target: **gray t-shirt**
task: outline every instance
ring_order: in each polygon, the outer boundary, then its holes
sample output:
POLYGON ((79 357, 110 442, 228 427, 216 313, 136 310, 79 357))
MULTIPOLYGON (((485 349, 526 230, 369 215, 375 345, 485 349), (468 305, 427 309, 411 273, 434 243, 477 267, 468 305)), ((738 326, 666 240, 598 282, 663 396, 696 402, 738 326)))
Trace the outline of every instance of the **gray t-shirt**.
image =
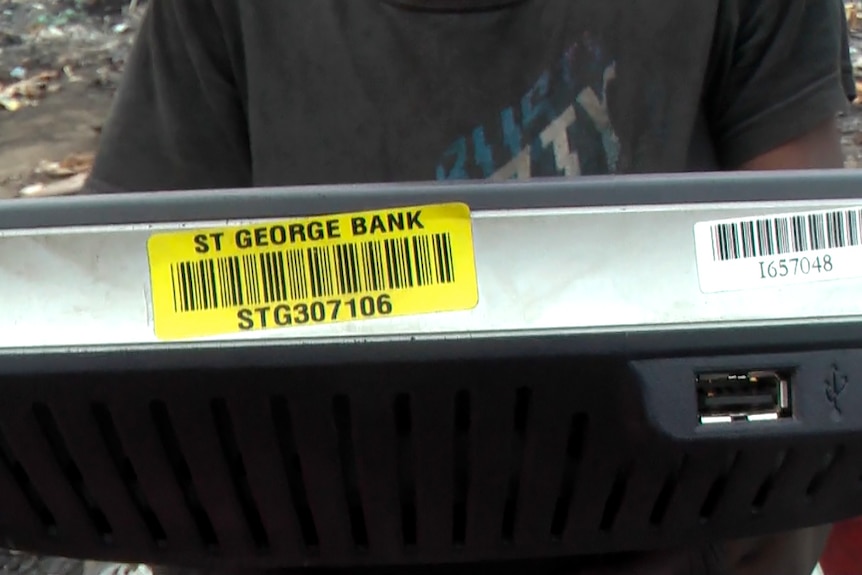
POLYGON ((816 127, 847 105, 840 75, 842 17, 839 1, 814 0, 152 0, 109 121, 89 186, 92 191, 141 191, 310 184, 572 176, 620 173, 731 169, 816 127))

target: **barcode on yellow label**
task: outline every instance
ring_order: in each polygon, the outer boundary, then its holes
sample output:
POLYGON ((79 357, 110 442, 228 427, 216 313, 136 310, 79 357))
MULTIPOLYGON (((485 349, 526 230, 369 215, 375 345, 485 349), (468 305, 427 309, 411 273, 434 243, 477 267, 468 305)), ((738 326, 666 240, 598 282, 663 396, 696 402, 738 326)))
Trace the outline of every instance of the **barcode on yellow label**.
POLYGON ((465 204, 446 204, 308 218, 153 235, 148 242, 156 336, 167 340, 222 335, 250 331, 472 309, 479 302, 470 211, 465 204))

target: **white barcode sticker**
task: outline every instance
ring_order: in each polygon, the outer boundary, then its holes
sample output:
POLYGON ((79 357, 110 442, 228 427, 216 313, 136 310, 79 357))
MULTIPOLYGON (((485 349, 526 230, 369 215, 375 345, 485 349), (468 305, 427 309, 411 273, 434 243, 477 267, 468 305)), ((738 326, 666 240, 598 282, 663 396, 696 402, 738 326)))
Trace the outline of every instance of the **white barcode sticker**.
POLYGON ((698 272, 701 291, 708 293, 735 291, 825 281, 862 278, 862 208, 846 208, 837 210, 760 216, 698 223, 694 229, 698 272))

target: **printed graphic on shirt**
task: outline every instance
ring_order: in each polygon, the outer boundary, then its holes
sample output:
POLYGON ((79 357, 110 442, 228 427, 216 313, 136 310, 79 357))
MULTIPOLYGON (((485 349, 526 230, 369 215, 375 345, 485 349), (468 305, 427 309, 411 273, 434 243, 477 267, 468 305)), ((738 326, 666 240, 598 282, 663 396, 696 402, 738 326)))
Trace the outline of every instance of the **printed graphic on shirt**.
POLYGON ((500 180, 558 176, 601 175, 616 173, 620 144, 609 115, 607 95, 609 86, 616 78, 616 66, 612 55, 597 41, 589 35, 584 35, 581 40, 571 46, 553 68, 545 71, 521 99, 499 112, 496 122, 476 126, 471 132, 456 139, 443 153, 436 170, 437 180, 461 180, 475 178, 486 178, 500 180))

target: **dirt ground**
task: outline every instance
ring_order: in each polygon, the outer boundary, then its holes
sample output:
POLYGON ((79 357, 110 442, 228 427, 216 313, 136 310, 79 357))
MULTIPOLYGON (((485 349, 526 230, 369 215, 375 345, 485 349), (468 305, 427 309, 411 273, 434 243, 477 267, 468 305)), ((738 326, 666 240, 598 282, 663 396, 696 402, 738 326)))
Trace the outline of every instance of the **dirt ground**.
MULTIPOLYGON (((50 195, 67 192, 86 171, 98 141, 98 131, 108 111, 127 55, 145 8, 145 0, 0 0, 0 198, 11 198, 21 194, 50 195)), ((860 102, 841 120, 847 168, 862 168, 862 106, 860 102)), ((862 32, 852 33, 853 57, 862 78, 862 32)))
POLYGON ((110 107, 124 61, 145 8, 142 1, 131 4, 126 0, 0 0, 0 198, 14 197, 26 186, 39 182, 56 183, 86 170, 98 142, 98 131, 110 107))

